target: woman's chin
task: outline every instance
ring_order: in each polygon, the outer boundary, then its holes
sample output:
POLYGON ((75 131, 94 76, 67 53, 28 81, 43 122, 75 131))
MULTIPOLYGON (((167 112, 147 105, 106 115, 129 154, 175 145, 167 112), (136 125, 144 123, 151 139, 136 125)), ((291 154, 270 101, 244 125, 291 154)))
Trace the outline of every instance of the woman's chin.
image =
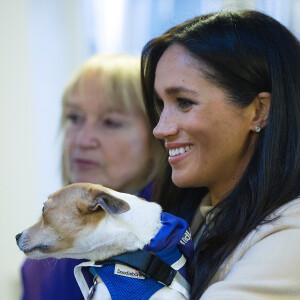
POLYGON ((88 176, 84 176, 80 175, 82 176, 73 176, 73 178, 72 182, 75 183, 86 182, 96 184, 100 184, 99 182, 99 178, 98 180, 94 177, 88 176))
POLYGON ((189 181, 189 177, 185 175, 186 176, 179 176, 179 174, 173 173, 172 174, 172 180, 175 185, 180 188, 192 188, 201 187, 202 185, 198 182, 194 180, 191 180, 193 179, 192 177, 189 181))
POLYGON ((172 173, 172 180, 175 185, 180 188, 185 188, 189 187, 189 186, 188 182, 184 179, 178 176, 174 176, 172 173))

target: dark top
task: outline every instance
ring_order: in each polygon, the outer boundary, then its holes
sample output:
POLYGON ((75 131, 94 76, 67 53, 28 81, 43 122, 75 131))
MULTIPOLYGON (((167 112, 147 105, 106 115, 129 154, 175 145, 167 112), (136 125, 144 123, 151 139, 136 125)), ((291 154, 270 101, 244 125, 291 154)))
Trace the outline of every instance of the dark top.
MULTIPOLYGON (((61 259, 47 258, 49 259, 36 260, 26 259, 21 270, 23 290, 22 300, 80 300, 84 299, 74 276, 74 267, 85 260, 69 259, 61 259)), ((146 200, 150 201, 151 195, 151 183, 139 193, 139 197, 145 198, 146 200)))

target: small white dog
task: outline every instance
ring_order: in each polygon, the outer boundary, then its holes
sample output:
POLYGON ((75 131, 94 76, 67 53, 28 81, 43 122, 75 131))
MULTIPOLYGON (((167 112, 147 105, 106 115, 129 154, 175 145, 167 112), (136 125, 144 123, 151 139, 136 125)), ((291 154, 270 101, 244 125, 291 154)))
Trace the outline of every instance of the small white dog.
MULTIPOLYGON (((78 183, 69 185, 50 195, 44 205, 41 219, 37 223, 16 236, 18 246, 29 258, 38 259, 51 257, 64 258, 87 259, 91 261, 81 264, 75 268, 75 275, 85 299, 111 299, 111 292, 103 282, 102 275, 98 276, 97 270, 101 270, 101 266, 106 264, 106 260, 124 253, 132 253, 139 249, 147 249, 141 254, 146 254, 155 249, 160 253, 159 242, 154 242, 156 235, 160 236, 160 240, 164 243, 168 240, 172 242, 174 238, 163 237, 162 232, 169 234, 176 232, 168 227, 174 220, 166 222, 167 227, 166 231, 162 221, 162 211, 160 205, 145 200, 133 195, 117 192, 99 185, 84 183, 78 183), (91 270, 94 275, 94 285, 90 288, 86 282, 81 269, 91 270), (96 261, 102 261, 99 265, 96 261)), ((153 300, 158 299, 189 299, 188 284, 180 272, 174 271, 182 268, 186 260, 180 253, 180 258, 171 264, 172 275, 171 281, 167 284, 158 283, 160 285, 149 299, 153 300)), ((118 278, 131 277, 140 283, 148 280, 149 274, 143 271, 137 271, 134 264, 129 266, 121 260, 114 267, 114 272, 118 278)), ((189 231, 184 229, 178 240, 179 248, 191 243, 191 237, 189 231)), ((164 265, 163 258, 160 259, 157 265, 164 265)), ((122 289, 125 283, 117 286, 117 290, 122 289)), ((135 261, 135 255, 131 260, 135 261)))

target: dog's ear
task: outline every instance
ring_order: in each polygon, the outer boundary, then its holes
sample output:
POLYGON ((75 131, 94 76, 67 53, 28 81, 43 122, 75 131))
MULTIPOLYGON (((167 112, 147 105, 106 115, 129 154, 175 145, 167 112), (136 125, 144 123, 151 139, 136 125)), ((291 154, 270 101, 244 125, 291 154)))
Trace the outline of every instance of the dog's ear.
POLYGON ((95 211, 100 208, 101 208, 108 212, 109 213, 114 215, 123 213, 129 210, 130 208, 129 204, 125 201, 121 199, 109 194, 102 191, 96 191, 98 192, 92 191, 90 189, 89 193, 94 195, 92 197, 93 201, 89 208, 91 209, 89 210, 95 211))
POLYGON ((108 194, 103 194, 96 197, 95 202, 89 207, 93 210, 97 210, 100 206, 102 208, 109 213, 115 215, 123 213, 129 210, 130 208, 129 204, 123 200, 115 197, 108 194))

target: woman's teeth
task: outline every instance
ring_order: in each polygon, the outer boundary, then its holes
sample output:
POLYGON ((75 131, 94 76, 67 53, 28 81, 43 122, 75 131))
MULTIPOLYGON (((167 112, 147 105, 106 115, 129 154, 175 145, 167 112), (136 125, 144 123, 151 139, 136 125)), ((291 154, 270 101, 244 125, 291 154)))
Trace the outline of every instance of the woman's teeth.
POLYGON ((185 152, 189 151, 192 147, 193 146, 184 146, 186 147, 182 147, 173 149, 169 149, 169 156, 171 157, 176 156, 185 152))

